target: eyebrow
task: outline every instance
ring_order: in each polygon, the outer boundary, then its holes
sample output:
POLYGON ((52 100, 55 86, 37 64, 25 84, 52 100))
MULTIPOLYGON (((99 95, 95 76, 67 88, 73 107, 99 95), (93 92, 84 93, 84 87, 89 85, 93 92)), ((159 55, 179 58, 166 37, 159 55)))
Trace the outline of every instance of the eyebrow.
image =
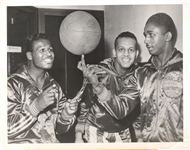
POLYGON ((154 32, 150 30, 148 31, 146 32, 148 33, 143 32, 144 37, 146 34, 152 33, 154 32))

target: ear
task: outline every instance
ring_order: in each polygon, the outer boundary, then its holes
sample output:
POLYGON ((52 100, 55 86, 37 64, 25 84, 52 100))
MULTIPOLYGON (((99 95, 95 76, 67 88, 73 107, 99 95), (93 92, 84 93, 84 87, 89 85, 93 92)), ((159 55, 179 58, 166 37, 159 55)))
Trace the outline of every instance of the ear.
POLYGON ((32 60, 32 53, 31 52, 27 52, 26 55, 28 60, 32 60))
POLYGON ((116 57, 116 50, 114 49, 112 50, 113 56, 114 57, 116 57))
POLYGON ((139 54, 139 50, 136 50, 136 58, 135 56, 136 60, 139 54))
POLYGON ((165 35, 166 39, 167 42, 171 40, 172 38, 172 34, 169 30, 165 35))

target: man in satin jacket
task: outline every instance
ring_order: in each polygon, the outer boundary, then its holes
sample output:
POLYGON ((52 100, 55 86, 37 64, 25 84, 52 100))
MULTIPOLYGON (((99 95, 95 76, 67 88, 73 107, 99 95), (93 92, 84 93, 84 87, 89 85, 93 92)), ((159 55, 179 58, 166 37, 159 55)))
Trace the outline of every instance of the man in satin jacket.
POLYGON ((76 134, 76 138, 75 142, 78 143, 84 142, 91 143, 125 142, 129 142, 136 141, 136 139, 132 123, 138 116, 140 112, 140 100, 138 96, 138 92, 133 84, 126 90, 126 85, 128 85, 130 75, 131 75, 138 66, 138 65, 135 61, 138 55, 137 45, 138 45, 136 36, 130 32, 123 32, 117 36, 115 40, 115 48, 113 51, 115 57, 106 59, 99 63, 99 65, 86 65, 84 60, 84 56, 82 56, 81 61, 81 65, 84 77, 86 77, 90 83, 86 86, 83 97, 81 105, 80 115, 77 120, 78 120, 75 130, 76 134))
POLYGON ((26 53, 28 61, 28 65, 23 66, 15 73, 11 75, 8 79, 7 85, 8 107, 8 116, 7 120, 8 132, 8 143, 19 143, 23 144, 28 143, 60 143, 56 138, 56 134, 62 133, 68 131, 73 124, 76 118, 74 113, 77 111, 78 102, 75 98, 67 100, 61 89, 59 85, 49 74, 46 70, 51 68, 53 64, 54 58, 54 52, 50 41, 46 35, 42 33, 38 33, 33 35, 28 41, 28 48, 26 53))
POLYGON ((176 38, 176 29, 173 21, 171 17, 164 13, 158 13, 151 16, 147 21, 144 28, 144 34, 145 38, 144 42, 151 56, 148 62, 144 66, 137 69, 135 73, 133 81, 135 81, 137 85, 141 99, 141 115, 139 120, 140 126, 136 126, 136 131, 140 131, 139 141, 150 142, 176 142, 183 141, 183 57, 181 52, 174 47, 176 38))

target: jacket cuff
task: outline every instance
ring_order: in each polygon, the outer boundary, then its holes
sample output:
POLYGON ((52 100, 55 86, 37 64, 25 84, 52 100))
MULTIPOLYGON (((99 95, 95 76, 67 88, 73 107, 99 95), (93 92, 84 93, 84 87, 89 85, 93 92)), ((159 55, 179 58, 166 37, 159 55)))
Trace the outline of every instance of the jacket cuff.
POLYGON ((105 88, 107 87, 103 86, 103 89, 101 93, 97 94, 98 97, 100 102, 104 102, 108 100, 108 97, 110 97, 110 92, 105 88))
POLYGON ((29 105, 29 110, 31 114, 35 117, 40 113, 40 109, 37 107, 38 105, 37 106, 36 101, 37 100, 33 101, 31 105, 29 105))

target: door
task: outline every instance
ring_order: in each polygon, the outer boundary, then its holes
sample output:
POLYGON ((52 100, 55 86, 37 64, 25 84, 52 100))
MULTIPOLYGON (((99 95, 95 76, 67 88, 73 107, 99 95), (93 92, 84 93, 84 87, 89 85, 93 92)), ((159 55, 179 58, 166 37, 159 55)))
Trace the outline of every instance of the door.
POLYGON ((16 71, 22 64, 26 63, 26 59, 27 61, 25 54, 26 50, 25 49, 26 40, 30 35, 35 33, 36 31, 37 33, 37 9, 33 7, 7 7, 7 46, 17 46, 21 48, 21 52, 8 52, 7 59, 8 70, 7 71, 8 76, 16 71))

